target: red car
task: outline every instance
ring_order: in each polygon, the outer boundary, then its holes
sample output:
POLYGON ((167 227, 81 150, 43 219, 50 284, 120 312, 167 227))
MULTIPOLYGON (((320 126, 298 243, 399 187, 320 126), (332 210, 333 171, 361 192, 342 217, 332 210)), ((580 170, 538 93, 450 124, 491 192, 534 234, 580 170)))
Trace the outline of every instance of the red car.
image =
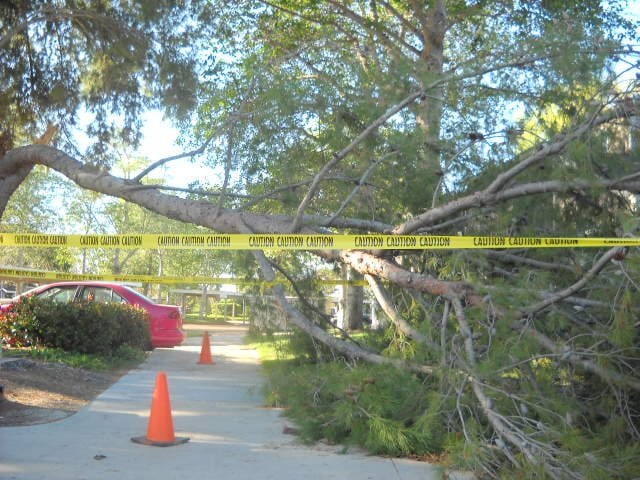
POLYGON ((181 345, 186 337, 182 329, 183 317, 179 306, 157 304, 140 293, 127 286, 115 283, 92 281, 81 281, 79 282, 60 282, 43 285, 28 291, 19 296, 13 298, 10 303, 0 306, 0 311, 8 309, 23 296, 35 295, 41 298, 62 302, 79 301, 88 301, 126 303, 142 308, 148 312, 150 320, 151 343, 153 347, 172 347, 181 345))

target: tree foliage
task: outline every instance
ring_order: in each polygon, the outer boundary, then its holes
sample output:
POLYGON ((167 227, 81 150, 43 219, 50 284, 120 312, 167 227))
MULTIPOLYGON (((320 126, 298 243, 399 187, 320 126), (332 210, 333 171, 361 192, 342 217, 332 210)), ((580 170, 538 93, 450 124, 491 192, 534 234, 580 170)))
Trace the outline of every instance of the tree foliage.
MULTIPOLYGON (((59 197, 69 192, 69 184, 54 172, 43 167, 37 167, 15 193, 8 204, 2 219, 3 230, 9 232, 35 232, 55 229, 66 216, 64 206, 58 201, 59 197)), ((70 252, 66 249, 54 249, 38 248, 30 250, 15 248, 3 248, 0 252, 0 264, 12 266, 65 271, 69 269, 73 263, 70 252)))
MULTIPOLYGON (((191 1, 181 10, 136 3, 114 6, 112 21, 139 34, 147 49, 134 76, 139 80, 186 50, 154 40, 185 34, 198 52, 197 85, 177 74, 157 74, 151 84, 180 119, 192 118, 193 150, 183 155, 218 168, 221 177, 198 183, 186 196, 143 181, 156 168, 172 159, 162 159, 135 175, 122 178, 90 168, 63 151, 42 144, 13 148, 0 159, 0 209, 36 163, 61 172, 83 188, 118 197, 170 219, 221 232, 355 232, 524 236, 637 236, 637 195, 640 191, 638 145, 637 25, 625 19, 625 2, 571 2, 443 1, 244 0, 236 3, 191 1), (197 99, 193 110, 175 110, 178 88, 191 88, 197 99)), ((315 251, 318 262, 347 266, 364 276, 390 323, 388 340, 367 346, 325 328, 310 296, 300 309, 288 300, 281 286, 272 288, 278 306, 299 329, 338 358, 402 369, 402 377, 438 386, 435 404, 443 414, 439 426, 451 442, 439 444, 457 460, 484 474, 560 478, 626 478, 638 467, 636 454, 640 437, 637 328, 638 252, 621 249, 524 249, 507 251, 489 248, 479 251, 423 252, 315 251)), ((410 429, 433 428, 433 416, 390 418, 376 415, 369 428, 404 452, 410 429)), ((255 264, 246 267, 272 281, 278 272, 296 284, 309 260, 254 252, 255 264)), ((83 56, 67 58, 78 63, 81 80, 118 96, 102 75, 111 71, 106 63, 86 69, 83 56)), ((360 411, 340 401, 342 429, 360 411)), ((27 130, 34 121, 26 117, 14 123, 27 130)), ((135 117, 138 108, 134 102, 122 122, 135 117)), ((36 29, 44 47, 54 40, 36 29)), ((49 62, 40 63, 49 76, 56 69, 49 62)), ((414 408, 431 412, 427 401, 414 408)), ((15 45, 27 45, 15 33, 15 45)), ((307 290, 291 288, 302 297, 307 290)))
POLYGON ((158 98, 178 116, 193 104, 193 95, 196 82, 193 58, 188 55, 189 35, 180 26, 185 17, 181 6, 172 2, 126 2, 61 0, 51 1, 5 1, 0 8, 0 61, 4 67, 0 75, 0 110, 3 114, 0 126, 1 151, 5 152, 14 146, 33 141, 43 133, 48 122, 62 128, 59 144, 76 153, 71 135, 81 113, 89 114, 93 119, 86 124, 86 132, 94 143, 89 153, 91 163, 101 164, 109 163, 108 142, 117 135, 126 142, 135 143, 139 140, 140 115, 145 107, 159 105, 158 98))

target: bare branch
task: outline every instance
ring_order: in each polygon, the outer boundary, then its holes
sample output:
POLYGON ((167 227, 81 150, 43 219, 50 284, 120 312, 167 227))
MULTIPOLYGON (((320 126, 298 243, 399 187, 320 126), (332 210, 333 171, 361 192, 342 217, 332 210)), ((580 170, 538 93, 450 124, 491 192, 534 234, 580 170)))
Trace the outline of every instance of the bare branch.
POLYGON ((568 265, 559 263, 554 263, 546 262, 516 255, 507 252, 491 250, 486 250, 486 254, 490 257, 506 263, 512 263, 525 265, 544 270, 559 271, 566 271, 575 273, 575 269, 568 265))
POLYGON ((583 189, 588 190, 595 188, 605 188, 611 190, 618 190, 622 189, 632 192, 640 192, 640 183, 634 174, 620 179, 587 181, 578 179, 570 182, 552 180, 540 182, 535 182, 519 185, 494 193, 489 192, 485 189, 466 196, 460 197, 447 203, 429 210, 394 228, 391 233, 402 235, 412 233, 438 221, 445 219, 464 211, 504 202, 517 198, 530 195, 550 193, 560 193, 583 189))
MULTIPOLYGON (((513 178, 527 169, 548 157, 558 153, 564 149, 568 144, 584 135, 587 132, 602 124, 607 123, 614 119, 626 117, 633 113, 625 108, 615 108, 607 112, 599 115, 599 111, 592 115, 588 120, 564 135, 540 149, 510 169, 498 175, 485 191, 488 193, 495 193, 503 188, 513 178)), ((635 106, 632 110, 637 113, 635 106)))
POLYGON ((169 162, 185 158, 192 158, 204 153, 213 140, 228 132, 230 128, 235 124, 242 115, 250 100, 250 94, 255 87, 256 77, 254 76, 250 82, 245 93, 245 97, 234 111, 230 113, 228 117, 217 129, 210 133, 203 144, 199 147, 193 150, 175 155, 163 158, 153 163, 144 169, 130 181, 139 183, 144 177, 157 168, 169 162))
POLYGON ((419 90, 409 95, 398 104, 389 108, 387 111, 370 124, 346 147, 339 152, 334 154, 332 160, 325 164, 321 170, 316 175, 307 193, 301 202, 291 226, 290 231, 295 232, 299 230, 302 224, 303 216, 304 212, 319 188, 320 183, 330 170, 348 155, 364 140, 381 126, 390 118, 420 98, 424 92, 424 88, 419 90))
POLYGON ((162 158, 152 163, 130 180, 133 182, 139 182, 152 171, 170 162, 186 158, 192 158, 202 154, 206 149, 212 140, 223 133, 225 129, 220 129, 213 133, 199 148, 190 151, 162 158))
POLYGON ((619 247, 614 247, 601 256, 597 262, 576 282, 572 285, 559 292, 548 296, 542 301, 521 310, 523 316, 527 316, 532 315, 544 309, 553 304, 561 301, 577 292, 602 271, 609 263, 613 259, 623 254, 625 248, 619 247))

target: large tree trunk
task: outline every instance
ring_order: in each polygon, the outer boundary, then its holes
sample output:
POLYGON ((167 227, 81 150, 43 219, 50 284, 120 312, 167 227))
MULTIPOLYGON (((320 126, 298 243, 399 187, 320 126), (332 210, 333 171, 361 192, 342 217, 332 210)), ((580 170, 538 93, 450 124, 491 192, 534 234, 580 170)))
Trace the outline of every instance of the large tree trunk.
POLYGON ((345 266, 344 268, 345 272, 344 276, 348 283, 344 285, 343 292, 344 315, 343 320, 343 328, 348 331, 361 329, 363 325, 363 314, 364 292, 362 286, 354 285, 349 284, 353 281, 362 279, 362 276, 357 274, 351 267, 345 266))
MULTIPOLYGON (((442 167, 440 163, 440 145, 441 125, 443 114, 443 105, 444 87, 440 85, 429 89, 428 94, 415 106, 416 126, 425 140, 422 148, 416 152, 417 160, 415 171, 415 176, 412 180, 412 188, 415 193, 414 205, 414 211, 418 211, 431 204, 433 195, 442 174, 442 167)), ((442 77, 444 64, 444 45, 447 28, 447 12, 444 0, 437 0, 424 12, 416 8, 416 14, 421 25, 423 44, 422 50, 417 68, 429 82, 433 82, 442 77)))
POLYGON ((6 170, 0 164, 0 218, 1 218, 9 200, 15 191, 26 178, 33 168, 33 164, 29 164, 25 162, 21 165, 17 165, 6 170))

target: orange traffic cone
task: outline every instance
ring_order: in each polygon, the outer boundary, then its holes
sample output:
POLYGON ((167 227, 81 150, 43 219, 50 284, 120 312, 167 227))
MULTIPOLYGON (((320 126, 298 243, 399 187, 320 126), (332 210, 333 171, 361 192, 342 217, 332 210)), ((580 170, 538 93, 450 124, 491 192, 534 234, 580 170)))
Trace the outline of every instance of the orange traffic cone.
POLYGON ((203 336, 201 350, 199 359, 198 364, 216 364, 212 358, 210 343, 209 336, 208 332, 205 332, 203 336))
POLYGON ((163 371, 157 374, 155 389, 153 395, 150 418, 146 437, 135 437, 131 439, 133 442, 145 445, 165 447, 181 444, 188 442, 189 438, 175 436, 166 374, 163 371))

